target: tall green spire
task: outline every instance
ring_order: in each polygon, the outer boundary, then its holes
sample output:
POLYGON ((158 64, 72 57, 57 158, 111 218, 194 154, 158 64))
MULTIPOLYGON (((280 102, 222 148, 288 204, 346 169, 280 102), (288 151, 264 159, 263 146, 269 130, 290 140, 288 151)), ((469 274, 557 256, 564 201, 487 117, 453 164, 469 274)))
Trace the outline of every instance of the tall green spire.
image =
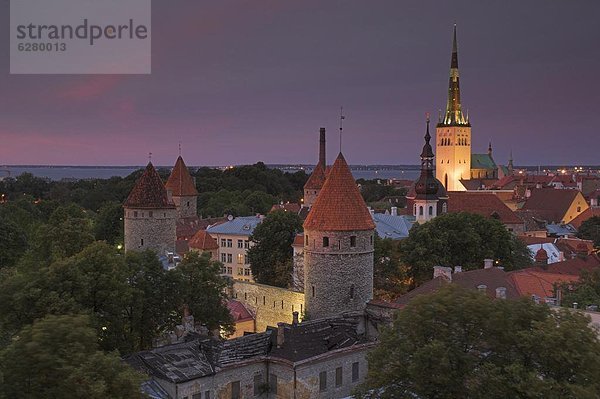
POLYGON ((458 52, 456 26, 456 23, 454 26, 452 52, 451 59, 449 85, 447 106, 444 117, 438 125, 439 126, 461 126, 459 125, 469 126, 469 122, 465 117, 461 109, 460 92, 459 80, 458 59, 458 52))

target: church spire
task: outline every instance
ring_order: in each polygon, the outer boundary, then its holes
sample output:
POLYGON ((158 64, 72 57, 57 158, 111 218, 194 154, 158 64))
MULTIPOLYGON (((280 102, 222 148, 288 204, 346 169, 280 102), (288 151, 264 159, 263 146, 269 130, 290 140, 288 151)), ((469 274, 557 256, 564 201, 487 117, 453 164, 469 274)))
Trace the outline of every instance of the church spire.
POLYGON ((458 58, 458 52, 456 28, 456 23, 454 26, 450 73, 447 105, 445 115, 442 122, 438 125, 445 126, 469 125, 469 123, 464 116, 461 107, 459 81, 458 58))

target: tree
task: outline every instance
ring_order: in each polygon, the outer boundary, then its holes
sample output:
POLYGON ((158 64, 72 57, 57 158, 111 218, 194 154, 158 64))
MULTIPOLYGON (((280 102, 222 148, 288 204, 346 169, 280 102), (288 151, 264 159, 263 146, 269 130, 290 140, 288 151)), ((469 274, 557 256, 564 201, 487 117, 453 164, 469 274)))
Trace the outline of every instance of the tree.
POLYGON ((293 254, 292 244, 295 238, 296 234, 302 230, 301 220, 297 214, 291 212, 281 211, 277 211, 268 214, 265 218, 262 223, 257 226, 250 237, 250 239, 254 244, 248 251, 248 257, 251 267, 254 279, 259 283, 282 287, 288 287, 291 283, 291 269, 293 254))
POLYGON ((0 217, 0 268, 10 267, 14 265, 26 250, 28 245, 27 238, 24 230, 21 229, 18 225, 8 218, 0 217))
POLYGON ((532 262, 530 253, 525 244, 514 236, 497 220, 470 213, 450 213, 441 215, 424 224, 415 224, 411 230, 408 237, 401 242, 401 261, 407 265, 409 275, 417 285, 432 278, 433 266, 439 265, 446 266, 462 266, 465 271, 480 268, 485 258, 493 259, 507 270, 514 270, 529 266, 532 262))
POLYGON ((104 241, 112 245, 123 242, 123 233, 124 229, 123 222, 123 208, 121 204, 117 202, 106 202, 100 209, 96 217, 94 228, 94 231, 96 239, 104 241))
POLYGON ((408 287, 406 269, 400 261, 400 253, 399 251, 400 241, 396 241, 389 238, 382 239, 375 233, 374 250, 374 289, 375 297, 386 300, 392 300, 405 293, 408 287))
POLYGON ((544 305, 537 305, 525 299, 517 301, 492 299, 476 291, 448 285, 436 293, 417 297, 396 315, 392 328, 382 332, 379 346, 368 355, 369 369, 367 379, 361 390, 362 397, 368 391, 372 398, 543 398, 597 398, 600 394, 600 344, 596 331, 588 326, 589 318, 582 314, 565 309, 553 310, 544 305))
POLYGON ((578 231, 578 237, 583 239, 592 240, 595 247, 600 247, 600 216, 594 216, 583 222, 580 227, 578 231))
POLYGON ((580 281, 560 284, 556 289, 560 289, 562 296, 561 304, 566 307, 572 307, 573 303, 577 303, 579 308, 584 308, 591 305, 600 306, 600 270, 594 270, 590 272, 584 270, 581 274, 580 281))
POLYGON ((219 330, 229 334, 233 332, 234 328, 232 318, 226 304, 227 298, 226 288, 228 287, 228 280, 220 276, 222 263, 210 260, 210 254, 206 253, 201 255, 193 251, 187 254, 184 259, 174 271, 178 286, 178 303, 180 310, 186 305, 194 317, 194 323, 205 325, 210 331, 219 330))
POLYGON ((121 361, 117 355, 99 351, 97 342, 98 338, 86 315, 63 315, 61 316, 48 316, 22 329, 15 340, 5 349, 0 352, 0 376, 4 379, 0 383, 0 391, 6 398, 53 398, 57 399, 78 398, 141 398, 140 385, 143 377, 121 361))

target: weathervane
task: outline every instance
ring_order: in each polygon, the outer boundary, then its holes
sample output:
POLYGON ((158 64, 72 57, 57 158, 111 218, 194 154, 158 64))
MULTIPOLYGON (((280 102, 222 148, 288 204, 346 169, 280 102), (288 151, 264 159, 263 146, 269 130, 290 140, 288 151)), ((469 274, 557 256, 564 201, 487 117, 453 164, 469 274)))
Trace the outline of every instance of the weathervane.
POLYGON ((180 140, 178 144, 179 156, 181 156, 181 142, 180 140))
POLYGON ((153 156, 152 152, 149 152, 148 155, 149 162, 153 161, 152 160, 152 154, 153 156))
POLYGON ((342 151, 342 139, 343 125, 343 121, 345 118, 345 116, 343 114, 343 107, 344 106, 340 107, 340 121, 339 134, 340 154, 342 151))

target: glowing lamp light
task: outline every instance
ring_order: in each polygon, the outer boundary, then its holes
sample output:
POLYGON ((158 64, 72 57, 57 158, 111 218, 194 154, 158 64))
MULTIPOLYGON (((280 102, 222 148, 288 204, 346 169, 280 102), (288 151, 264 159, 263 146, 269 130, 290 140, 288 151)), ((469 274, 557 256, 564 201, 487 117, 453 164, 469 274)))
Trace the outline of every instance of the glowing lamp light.
POLYGON ((122 244, 118 244, 117 247, 118 250, 120 250, 124 247, 123 246, 122 244))

